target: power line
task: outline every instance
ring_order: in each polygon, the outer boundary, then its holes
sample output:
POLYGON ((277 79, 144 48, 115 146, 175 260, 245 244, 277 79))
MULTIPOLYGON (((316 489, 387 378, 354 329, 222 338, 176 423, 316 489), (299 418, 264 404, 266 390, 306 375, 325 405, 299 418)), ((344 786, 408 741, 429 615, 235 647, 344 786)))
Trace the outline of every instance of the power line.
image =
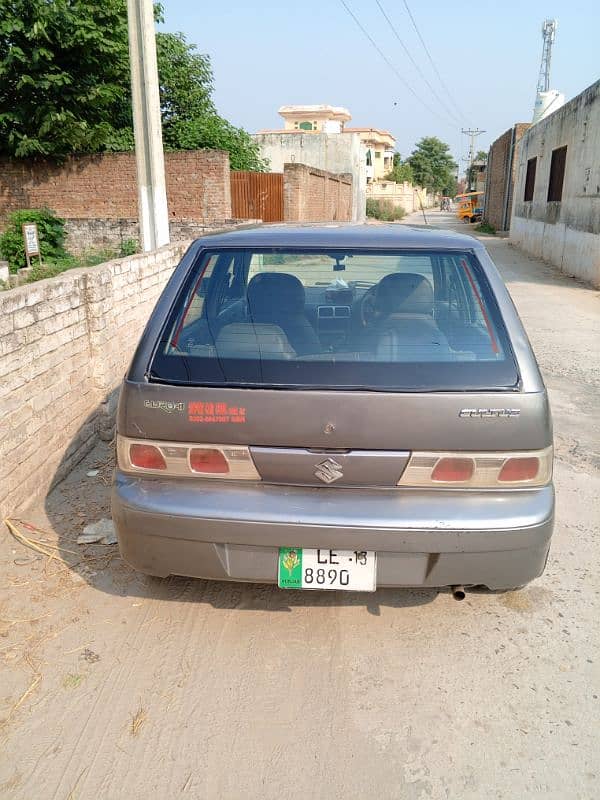
POLYGON ((456 121, 460 124, 461 120, 461 116, 453 111, 438 94, 421 69, 418 63, 413 57, 398 32, 392 21, 381 4, 380 0, 374 0, 388 23, 395 37, 398 41, 409 59, 421 77, 437 100, 456 121))
MULTIPOLYGON (((377 44, 344 0, 339 0, 347 12, 352 18, 356 24, 387 65, 413 96, 432 114, 448 124, 436 111, 429 107, 408 83, 402 75, 377 44)), ((452 128, 456 124, 452 121, 452 128)))
POLYGON ((442 87, 444 88, 452 102, 459 112, 461 117, 465 118, 464 112, 460 108, 442 77, 421 34, 416 22, 408 5, 407 0, 403 0, 404 5, 419 39, 427 55, 432 67, 438 78, 442 87))

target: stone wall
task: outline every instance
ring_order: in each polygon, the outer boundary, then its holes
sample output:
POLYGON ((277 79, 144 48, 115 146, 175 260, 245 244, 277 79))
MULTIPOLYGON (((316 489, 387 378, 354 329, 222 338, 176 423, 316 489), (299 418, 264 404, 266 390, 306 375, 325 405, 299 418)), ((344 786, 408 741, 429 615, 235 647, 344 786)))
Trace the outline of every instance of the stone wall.
POLYGON ((521 139, 530 126, 530 123, 518 123, 492 143, 489 151, 487 164, 484 209, 484 218, 500 232, 509 228, 512 206, 513 188, 517 169, 518 161, 515 157, 516 150, 521 139))
MULTIPOLYGON (((127 152, 71 157, 61 164, 45 160, 24 160, 0 159, 0 231, 9 212, 20 209, 48 207, 65 219, 131 220, 138 217, 135 153, 127 152)), ((214 150, 198 150, 165 153, 165 169, 170 220, 221 221, 231 219, 231 197, 228 153, 214 150)))
POLYGON ((99 436, 111 438, 118 388, 147 319, 161 291, 187 247, 186 242, 170 245, 154 252, 108 262, 92 268, 67 271, 60 276, 0 293, 0 518, 16 511, 28 501, 43 496, 54 482, 60 480, 91 448, 99 436))
POLYGON ((291 163, 284 165, 284 218, 286 222, 352 221, 352 176, 348 174, 335 174, 301 164, 291 163))
POLYGON ((555 265, 567 274, 581 278, 600 288, 600 144, 600 79, 559 109, 531 127, 521 140, 518 153, 518 175, 515 181, 513 210, 510 238, 512 242, 526 251, 555 265), (561 200, 549 199, 549 186, 553 151, 566 148, 566 155, 561 200), (536 159, 535 177, 532 200, 525 200, 525 184, 528 160, 536 159))
MULTIPOLYGON (((137 243, 141 241, 138 219, 74 219, 66 220, 65 228, 66 234, 66 249, 77 256, 94 249, 105 249, 118 251, 127 242, 133 240, 137 243)), ((224 225, 240 224, 234 220, 225 220, 213 223, 182 219, 170 221, 169 225, 171 242, 189 241, 214 231, 222 229, 224 225)), ((261 220, 244 220, 244 224, 258 224, 261 220)))

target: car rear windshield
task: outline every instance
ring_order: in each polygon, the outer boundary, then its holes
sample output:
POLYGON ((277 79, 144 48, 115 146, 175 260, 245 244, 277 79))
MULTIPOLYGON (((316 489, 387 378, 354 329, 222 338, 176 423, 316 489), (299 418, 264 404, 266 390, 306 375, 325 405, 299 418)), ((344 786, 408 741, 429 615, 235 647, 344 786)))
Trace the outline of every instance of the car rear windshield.
POLYGON ((395 251, 323 250, 314 251, 225 249, 203 252, 187 276, 163 329, 151 363, 150 380, 178 384, 262 387, 391 390, 458 390, 514 387, 518 381, 517 369, 495 299, 477 258, 466 252, 430 250, 395 251))

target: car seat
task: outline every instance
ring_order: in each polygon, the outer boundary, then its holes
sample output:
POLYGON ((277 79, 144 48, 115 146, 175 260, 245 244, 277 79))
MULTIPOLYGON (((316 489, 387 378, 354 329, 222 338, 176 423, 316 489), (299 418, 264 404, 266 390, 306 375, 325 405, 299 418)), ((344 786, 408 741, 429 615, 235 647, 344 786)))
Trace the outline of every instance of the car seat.
POLYGON ((316 333, 305 315, 305 290, 299 279, 292 275, 284 273, 259 273, 252 278, 247 287, 247 305, 249 318, 252 322, 279 326, 297 355, 313 354, 321 352, 322 346, 316 333))

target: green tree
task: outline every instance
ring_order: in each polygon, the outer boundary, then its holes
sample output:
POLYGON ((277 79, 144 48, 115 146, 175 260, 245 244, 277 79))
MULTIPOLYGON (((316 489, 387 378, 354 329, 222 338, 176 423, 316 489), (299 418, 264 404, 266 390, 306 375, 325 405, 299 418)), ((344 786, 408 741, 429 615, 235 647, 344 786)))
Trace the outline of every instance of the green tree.
POLYGON ((397 183, 401 183, 406 181, 412 183, 414 178, 413 176, 412 169, 406 161, 402 161, 400 153, 396 152, 393 157, 393 166, 391 171, 385 176, 385 180, 393 181, 397 183))
POLYGON ((164 147, 170 150, 180 150, 206 148, 222 149, 229 152, 231 169, 236 170, 264 171, 268 165, 260 156, 258 145, 246 131, 234 126, 218 114, 212 100, 213 76, 210 60, 207 55, 197 53, 194 45, 189 44, 183 34, 157 33, 157 54, 160 89, 164 147))
POLYGON ((445 195, 454 195, 456 187, 456 173, 457 165, 454 161, 450 152, 449 146, 436 137, 424 137, 417 144, 407 161, 412 170, 416 184, 434 192, 440 192, 445 195))
POLYGON ((124 106, 128 93, 129 68, 127 42, 127 22, 123 0, 0 0, 0 152, 20 157, 39 155, 62 156, 70 152, 89 152, 132 143, 121 139, 120 128, 127 125, 127 118, 118 113, 124 106))
MULTIPOLYGON (((122 0, 0 0, 0 153, 20 158, 35 156, 63 157, 69 154, 133 149, 133 138, 126 3, 122 0)), ((209 57, 199 53, 181 34, 157 33, 157 48, 164 144, 166 149, 220 148, 229 151, 232 168, 258 170, 267 168, 253 139, 243 129, 237 128, 218 115, 212 99, 213 75, 209 57)), ((162 19, 162 6, 156 4, 156 20, 162 19)))
POLYGON ((167 127, 171 121, 184 117, 195 118, 216 112, 211 96, 213 91, 213 73, 209 57, 204 54, 196 53, 194 46, 187 43, 185 36, 181 33, 169 33, 157 32, 156 39, 160 90, 161 108, 163 127, 167 127))

